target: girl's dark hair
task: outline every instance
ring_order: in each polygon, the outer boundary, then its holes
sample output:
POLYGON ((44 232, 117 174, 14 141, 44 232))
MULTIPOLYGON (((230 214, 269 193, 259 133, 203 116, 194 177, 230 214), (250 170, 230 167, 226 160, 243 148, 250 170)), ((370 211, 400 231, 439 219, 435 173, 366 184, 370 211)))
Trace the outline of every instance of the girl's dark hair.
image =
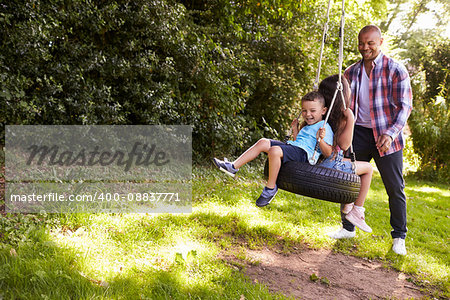
MULTIPOLYGON (((338 138, 342 132, 344 128, 346 119, 344 115, 344 105, 342 97, 340 92, 338 92, 334 103, 329 116, 328 122, 332 129, 334 134, 333 147, 336 147, 338 138)), ((337 74, 328 77, 321 81, 319 85, 319 91, 323 96, 325 100, 325 105, 329 110, 334 95, 337 89, 339 75, 337 74)), ((345 103, 345 107, 349 107, 350 101, 350 91, 349 84, 345 77, 341 76, 342 87, 345 103)))

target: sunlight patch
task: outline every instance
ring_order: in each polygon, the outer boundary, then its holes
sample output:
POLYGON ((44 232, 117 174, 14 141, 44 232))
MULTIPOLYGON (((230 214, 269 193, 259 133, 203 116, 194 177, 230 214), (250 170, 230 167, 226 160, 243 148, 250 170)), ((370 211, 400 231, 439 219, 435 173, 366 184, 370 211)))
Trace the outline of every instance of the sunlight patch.
POLYGON ((428 193, 434 193, 439 194, 444 197, 450 197, 450 192, 449 190, 445 190, 433 187, 425 186, 421 186, 423 187, 408 187, 405 189, 410 190, 417 192, 428 193))

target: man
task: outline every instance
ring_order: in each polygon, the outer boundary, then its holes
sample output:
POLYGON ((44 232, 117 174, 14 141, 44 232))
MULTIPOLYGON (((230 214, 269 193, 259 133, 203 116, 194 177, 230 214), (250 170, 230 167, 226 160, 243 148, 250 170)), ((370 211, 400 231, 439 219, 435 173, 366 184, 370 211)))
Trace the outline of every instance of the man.
MULTIPOLYGON (((409 75, 405 67, 398 62, 388 57, 381 52, 381 47, 383 40, 380 29, 374 25, 366 25, 358 34, 358 49, 362 56, 361 60, 346 69, 345 76, 351 84, 352 98, 351 106, 356 118, 353 141, 353 149, 356 155, 356 159, 362 161, 370 161, 373 157, 379 171, 389 198, 390 218, 390 223, 393 229, 391 233, 393 240, 393 251, 400 255, 406 255, 405 239, 407 230, 406 223, 406 197, 404 191, 403 166, 403 152, 404 142, 402 131, 410 114, 412 107, 412 94, 409 75)), ((335 239, 345 238, 355 237, 355 226, 345 219, 345 215, 341 212, 343 228, 329 235, 335 239)))

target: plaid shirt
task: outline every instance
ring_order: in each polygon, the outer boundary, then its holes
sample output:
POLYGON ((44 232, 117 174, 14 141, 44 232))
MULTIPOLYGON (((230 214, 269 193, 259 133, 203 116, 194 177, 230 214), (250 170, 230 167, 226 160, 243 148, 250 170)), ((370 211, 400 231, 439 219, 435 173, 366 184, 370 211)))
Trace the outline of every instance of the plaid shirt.
POLYGON ((406 123, 412 109, 412 93, 409 74, 403 65, 388 57, 381 52, 373 63, 373 68, 369 77, 369 99, 358 99, 362 73, 363 60, 352 65, 346 69, 344 75, 349 80, 351 87, 352 99, 350 107, 355 113, 355 121, 357 117, 358 101, 370 101, 370 112, 374 138, 376 142, 379 136, 385 134, 391 136, 393 140, 391 147, 387 152, 380 152, 380 156, 391 154, 401 150, 404 146, 404 140, 402 130, 406 123))

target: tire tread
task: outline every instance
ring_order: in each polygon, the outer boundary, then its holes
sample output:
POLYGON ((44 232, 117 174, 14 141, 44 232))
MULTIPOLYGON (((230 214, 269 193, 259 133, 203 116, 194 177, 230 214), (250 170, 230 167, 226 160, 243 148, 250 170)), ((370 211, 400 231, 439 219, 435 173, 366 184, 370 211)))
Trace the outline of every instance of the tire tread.
MULTIPOLYGON (((358 175, 324 167, 311 165, 307 163, 293 161, 282 164, 277 180, 277 184, 279 188, 293 193, 332 202, 341 203, 350 203, 355 201, 358 195, 361 184, 360 178, 358 175)), ((267 161, 264 172, 267 177, 268 171, 268 162, 267 161)))

